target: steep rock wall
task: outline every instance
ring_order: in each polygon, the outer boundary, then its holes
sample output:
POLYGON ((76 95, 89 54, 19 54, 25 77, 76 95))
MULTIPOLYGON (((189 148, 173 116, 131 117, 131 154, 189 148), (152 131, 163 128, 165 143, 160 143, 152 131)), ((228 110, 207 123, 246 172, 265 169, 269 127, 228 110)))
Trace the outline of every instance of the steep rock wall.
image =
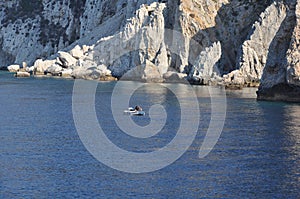
POLYGON ((265 100, 270 100, 293 101, 298 102, 300 101, 299 70, 299 54, 298 56, 299 48, 299 9, 300 1, 299 0, 295 1, 287 1, 288 10, 287 15, 280 28, 273 40, 270 46, 267 62, 262 75, 261 84, 257 93, 258 95, 258 99, 265 100))

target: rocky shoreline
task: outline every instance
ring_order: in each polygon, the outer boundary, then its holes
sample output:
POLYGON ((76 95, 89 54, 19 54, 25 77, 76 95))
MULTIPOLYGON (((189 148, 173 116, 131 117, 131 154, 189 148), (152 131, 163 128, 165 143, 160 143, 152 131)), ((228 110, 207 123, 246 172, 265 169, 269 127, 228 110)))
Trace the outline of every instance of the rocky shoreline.
POLYGON ((257 87, 260 85, 256 82, 248 83, 243 81, 241 82, 232 81, 234 73, 220 77, 216 75, 215 77, 201 78, 189 75, 189 74, 177 72, 173 69, 162 74, 161 74, 156 70, 156 66, 150 62, 146 62, 146 64, 131 69, 122 76, 114 76, 110 70, 104 65, 98 65, 87 57, 94 53, 92 47, 76 45, 70 52, 59 51, 56 58, 51 60, 44 60, 40 59, 36 60, 33 66, 27 66, 27 63, 23 62, 22 66, 16 64, 1 68, 0 70, 8 71, 15 74, 14 77, 54 77, 70 79, 79 79, 103 81, 117 81, 119 80, 136 81, 152 83, 187 83, 192 85, 223 86, 227 89, 235 90, 244 88, 245 87, 257 87))
MULTIPOLYGON (((195 81, 193 79, 189 79, 188 75, 186 74, 170 71, 166 72, 161 78, 157 79, 150 79, 146 80, 140 77, 136 76, 126 76, 119 78, 112 76, 111 72, 106 68, 92 67, 76 69, 66 68, 66 65, 63 65, 61 60, 65 60, 64 57, 65 53, 59 53, 61 57, 59 57, 56 61, 45 60, 47 61, 37 60, 34 66, 24 68, 17 65, 13 65, 8 67, 2 67, 0 70, 7 71, 15 74, 15 77, 25 78, 30 77, 35 77, 40 78, 45 77, 52 78, 50 77, 69 79, 79 79, 103 81, 135 81, 151 83, 179 83, 195 85, 218 86, 223 86, 227 89, 232 90, 242 90, 243 88, 250 87, 258 88, 257 95, 257 100, 262 101, 272 101, 295 102, 300 102, 300 87, 298 86, 286 84, 278 84, 270 88, 263 88, 260 86, 258 81, 254 82, 244 82, 244 80, 242 84, 228 80, 233 77, 229 75, 224 75, 223 78, 219 78, 218 81, 211 82, 204 84, 203 82, 195 81), (46 67, 48 63, 50 65, 46 67)), ((69 63, 68 61, 63 63, 69 63)), ((27 64, 22 64, 25 66, 27 64)))

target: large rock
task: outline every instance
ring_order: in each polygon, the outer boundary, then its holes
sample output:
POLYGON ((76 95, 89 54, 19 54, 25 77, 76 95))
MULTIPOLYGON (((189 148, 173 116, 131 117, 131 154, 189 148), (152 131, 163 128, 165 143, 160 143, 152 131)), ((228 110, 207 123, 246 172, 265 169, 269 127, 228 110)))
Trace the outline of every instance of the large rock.
POLYGON ((77 59, 82 59, 84 56, 84 52, 79 45, 77 45, 70 51, 70 55, 77 59))
POLYGON ((221 75, 217 65, 220 59, 222 54, 221 49, 221 42, 216 42, 218 43, 214 43, 211 47, 207 47, 204 51, 202 51, 196 60, 191 71, 190 72, 189 77, 192 81, 193 83, 197 83, 196 81, 197 79, 199 84, 204 84, 208 85, 209 83, 215 75, 221 75))
POLYGON ((78 60, 68 53, 66 52, 60 51, 58 52, 59 56, 58 59, 59 57, 59 59, 62 63, 65 68, 69 68, 73 67, 77 65, 77 62, 78 60))
POLYGON ((20 66, 18 65, 11 65, 7 67, 8 71, 11 72, 18 72, 20 70, 20 66))
POLYGON ((85 68, 81 68, 75 69, 72 73, 72 77, 76 78, 74 79, 78 79, 95 80, 99 80, 100 78, 101 73, 94 67, 86 69, 85 68))
POLYGON ((85 69, 93 67, 98 67, 97 63, 95 61, 88 59, 81 60, 81 58, 78 62, 78 66, 82 68, 86 68, 85 69))
POLYGON ((45 60, 39 59, 35 61, 34 66, 36 74, 44 74, 50 66, 54 65, 56 62, 56 60, 45 60))
POLYGON ((106 81, 110 81, 115 80, 117 79, 111 76, 111 71, 110 71, 103 65, 102 65, 97 67, 83 68, 78 68, 73 71, 71 75, 72 75, 73 78, 78 79, 95 80, 106 81))
POLYGON ((18 77, 30 77, 30 73, 26 72, 18 71, 20 72, 17 72, 15 76, 18 77))
POLYGON ((50 73, 55 76, 60 75, 63 69, 60 65, 56 64, 54 64, 52 65, 46 69, 46 72, 50 73))
POLYGON ((73 70, 71 69, 63 69, 61 72, 61 76, 65 78, 71 78, 72 76, 73 70))

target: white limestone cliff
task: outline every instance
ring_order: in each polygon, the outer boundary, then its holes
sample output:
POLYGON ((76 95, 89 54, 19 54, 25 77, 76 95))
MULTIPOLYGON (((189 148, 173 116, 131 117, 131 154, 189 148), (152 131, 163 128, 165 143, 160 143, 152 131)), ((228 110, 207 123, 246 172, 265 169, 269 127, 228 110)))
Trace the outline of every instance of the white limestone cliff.
POLYGON ((259 82, 262 76, 263 70, 266 63, 268 54, 269 54, 269 50, 271 43, 274 38, 287 14, 287 9, 285 5, 281 2, 279 3, 275 2, 270 6, 260 15, 260 19, 254 24, 252 28, 253 32, 247 40, 243 43, 242 48, 241 56, 239 65, 238 69, 239 68, 245 80, 249 82, 254 81, 259 82))

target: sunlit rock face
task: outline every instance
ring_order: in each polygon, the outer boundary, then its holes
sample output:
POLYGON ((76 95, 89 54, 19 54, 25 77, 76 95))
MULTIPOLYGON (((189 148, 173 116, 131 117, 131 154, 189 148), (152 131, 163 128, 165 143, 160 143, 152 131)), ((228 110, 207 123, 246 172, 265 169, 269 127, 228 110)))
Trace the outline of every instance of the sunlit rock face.
MULTIPOLYGON (((36 1, 18 0, 0 1, 0 66, 5 66, 26 63, 28 67, 37 66, 40 73, 61 69, 61 73, 71 74, 74 70, 83 72, 87 70, 93 72, 93 67, 99 73, 106 70, 114 78, 120 78, 124 76, 139 80, 161 82, 169 71, 176 72, 175 76, 180 76, 192 83, 209 85, 213 84, 238 85, 239 87, 260 85, 259 94, 259 99, 266 99, 268 90, 277 85, 287 85, 296 89, 300 86, 299 73, 299 4, 297 0, 274 1, 222 0, 218 1, 212 0, 101 0, 40 0, 36 1), (72 64, 65 64, 62 60, 64 56, 72 60, 72 64), (41 63, 53 64, 41 67, 41 63)), ((73 75, 83 77, 84 75, 73 75)))

